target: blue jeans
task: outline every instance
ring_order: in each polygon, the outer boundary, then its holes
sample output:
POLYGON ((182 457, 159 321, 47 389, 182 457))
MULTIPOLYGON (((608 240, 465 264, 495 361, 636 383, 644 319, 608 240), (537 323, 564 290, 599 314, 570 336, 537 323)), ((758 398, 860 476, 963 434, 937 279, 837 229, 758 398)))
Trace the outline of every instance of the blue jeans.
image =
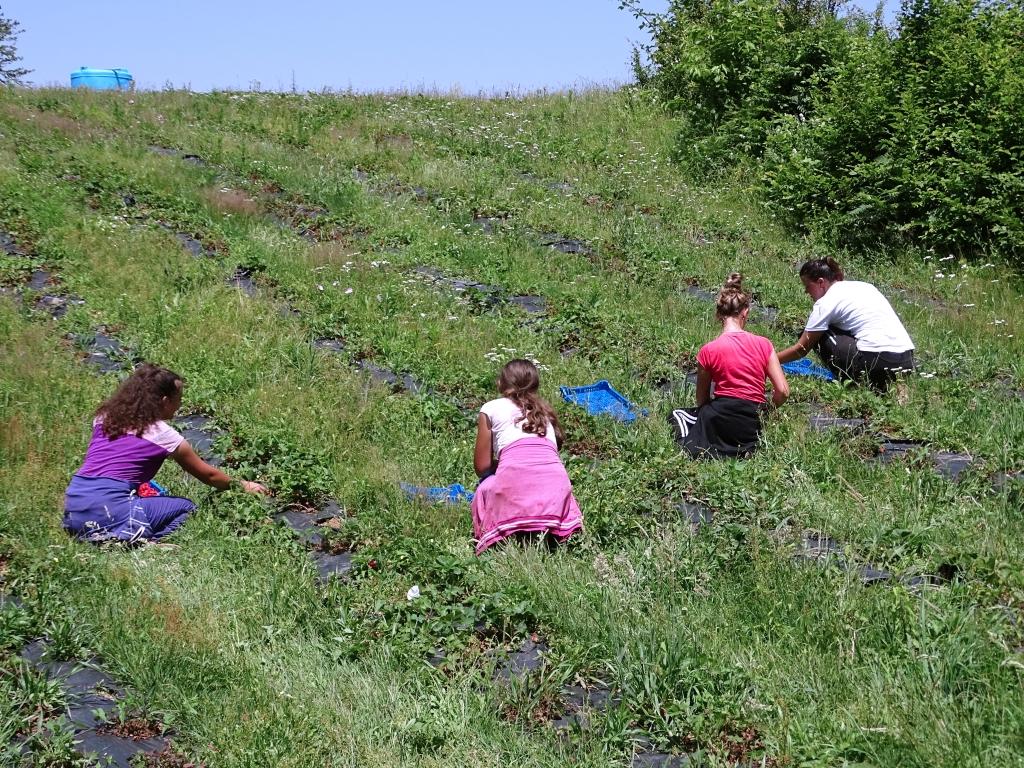
POLYGON ((66 491, 63 525, 68 532, 82 539, 92 541, 118 540, 131 542, 141 540, 160 539, 175 531, 196 507, 188 498, 168 496, 141 498, 136 493, 137 486, 124 481, 108 478, 74 476, 66 491))

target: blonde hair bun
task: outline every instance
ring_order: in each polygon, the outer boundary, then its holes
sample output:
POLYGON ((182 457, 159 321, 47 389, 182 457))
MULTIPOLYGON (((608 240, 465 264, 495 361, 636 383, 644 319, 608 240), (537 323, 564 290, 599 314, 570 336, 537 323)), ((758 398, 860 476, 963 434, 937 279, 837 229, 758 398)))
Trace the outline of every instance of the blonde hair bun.
POLYGON ((741 289, 742 285, 743 275, 737 272, 732 272, 724 283, 723 288, 728 289, 741 289))
POLYGON ((716 303, 716 314, 719 319, 738 316, 750 306, 751 295, 742 288, 743 277, 741 273, 735 272, 729 275, 718 295, 716 303))

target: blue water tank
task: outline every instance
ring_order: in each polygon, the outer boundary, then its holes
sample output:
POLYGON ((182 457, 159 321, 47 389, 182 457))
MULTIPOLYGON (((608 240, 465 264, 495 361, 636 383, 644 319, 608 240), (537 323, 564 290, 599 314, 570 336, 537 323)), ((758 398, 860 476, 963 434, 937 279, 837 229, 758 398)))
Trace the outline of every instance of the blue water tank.
POLYGON ((125 69, 120 68, 108 69, 101 69, 81 67, 78 71, 72 72, 70 76, 72 87, 84 87, 101 90, 114 89, 128 89, 132 84, 132 75, 125 69))

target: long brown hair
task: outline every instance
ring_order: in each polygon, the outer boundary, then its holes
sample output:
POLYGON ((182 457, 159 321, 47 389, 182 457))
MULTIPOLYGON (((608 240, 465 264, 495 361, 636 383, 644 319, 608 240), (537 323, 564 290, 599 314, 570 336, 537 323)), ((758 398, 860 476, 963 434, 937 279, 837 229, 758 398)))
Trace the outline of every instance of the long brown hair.
POLYGON ((173 397, 183 385, 183 378, 169 369, 146 363, 139 366, 119 387, 114 394, 100 405, 95 415, 102 418, 102 430, 109 439, 115 439, 126 434, 140 435, 151 425, 160 419, 163 410, 162 397, 173 397))
POLYGON ((539 371, 533 363, 524 359, 513 359, 504 366, 498 379, 498 388, 501 394, 516 404, 522 412, 522 418, 518 425, 523 431, 543 437, 547 435, 547 427, 550 422, 555 431, 557 441, 560 446, 564 437, 558 418, 550 404, 539 396, 539 371))
POLYGON ((716 305, 716 315, 720 321, 731 317, 738 317, 744 309, 749 308, 751 303, 751 295, 743 289, 742 284, 743 277, 741 273, 731 273, 718 293, 716 305))
POLYGON ((823 278, 830 282, 842 281, 844 278, 844 272, 838 263, 831 257, 826 257, 806 261, 802 266, 799 273, 799 277, 814 280, 823 278))

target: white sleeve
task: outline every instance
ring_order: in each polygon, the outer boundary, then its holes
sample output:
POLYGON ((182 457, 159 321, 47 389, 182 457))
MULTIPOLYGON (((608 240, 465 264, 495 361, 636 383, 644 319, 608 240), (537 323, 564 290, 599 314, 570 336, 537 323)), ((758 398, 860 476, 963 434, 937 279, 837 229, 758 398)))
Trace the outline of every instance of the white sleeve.
POLYGON ((152 425, 143 433, 142 438, 159 446, 169 453, 173 453, 177 448, 184 441, 184 437, 175 429, 163 421, 157 421, 152 425))
POLYGON ((805 326, 805 331, 810 332, 826 331, 831 323, 834 306, 833 302, 827 302, 827 294, 814 304, 805 326))
POLYGON ((489 424, 493 424, 494 418, 494 407, 495 401, 492 400, 482 405, 479 412, 487 418, 489 424))

